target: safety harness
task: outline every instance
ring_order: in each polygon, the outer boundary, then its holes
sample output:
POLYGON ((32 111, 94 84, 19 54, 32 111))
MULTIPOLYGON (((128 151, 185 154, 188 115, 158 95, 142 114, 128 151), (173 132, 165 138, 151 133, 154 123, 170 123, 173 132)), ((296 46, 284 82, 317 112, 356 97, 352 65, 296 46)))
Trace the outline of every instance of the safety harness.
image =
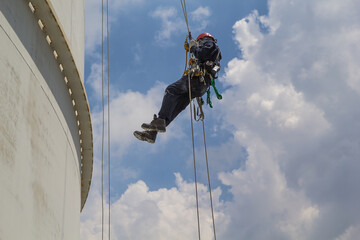
MULTIPOLYGON (((192 77, 199 77, 200 82, 203 82, 206 86, 205 77, 207 74, 210 78, 210 85, 208 89, 207 90, 207 98, 206 103, 211 107, 209 108, 213 108, 212 102, 211 99, 211 93, 210 86, 212 86, 215 92, 217 99, 221 100, 222 96, 219 92, 215 85, 215 81, 218 77, 215 75, 220 71, 221 65, 220 67, 221 53, 219 49, 215 61, 211 61, 209 60, 203 63, 200 63, 197 59, 193 58, 190 58, 189 63, 188 62, 189 66, 188 69, 185 69, 183 76, 188 74, 192 77)), ((198 103, 203 102, 201 103, 205 102, 201 99, 202 100, 198 100, 198 103)), ((215 41, 215 43, 218 49, 218 47, 216 43, 215 41)), ((186 42, 189 39, 187 38, 186 42)))

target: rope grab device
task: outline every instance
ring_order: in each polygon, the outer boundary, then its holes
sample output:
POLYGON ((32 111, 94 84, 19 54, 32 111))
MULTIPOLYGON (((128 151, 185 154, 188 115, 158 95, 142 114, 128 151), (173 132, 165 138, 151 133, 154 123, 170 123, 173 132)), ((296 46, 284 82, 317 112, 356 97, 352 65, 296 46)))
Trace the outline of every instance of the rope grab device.
MULTIPOLYGON (((195 187, 196 199, 197 217, 198 233, 198 239, 201 240, 200 229, 199 207, 198 194, 197 181, 196 168, 195 147, 194 140, 193 117, 193 112, 192 108, 194 107, 194 121, 202 121, 204 146, 207 171, 209 193, 212 217, 212 223, 213 227, 214 239, 216 240, 216 235, 214 214, 212 197, 209 168, 207 153, 206 138, 205 134, 204 113, 202 107, 204 103, 203 99, 201 97, 197 97, 196 99, 198 106, 197 110, 194 103, 192 107, 191 84, 191 78, 194 76, 199 76, 200 81, 203 81, 206 85, 204 78, 205 74, 209 74, 211 77, 211 85, 214 89, 218 99, 222 99, 222 97, 219 93, 215 86, 215 81, 211 74, 207 73, 205 69, 200 68, 198 61, 194 58, 192 58, 188 47, 186 50, 185 69, 183 75, 187 75, 188 79, 190 110, 190 114, 192 137, 193 156, 194 172, 195 187)), ((187 14, 186 4, 186 0, 180 0, 187 28, 188 34, 184 43, 188 46, 192 38, 189 26, 187 14)), ((207 102, 212 109, 212 104, 210 98, 210 85, 207 91, 207 102)), ((221 70, 219 68, 217 71, 221 70)))

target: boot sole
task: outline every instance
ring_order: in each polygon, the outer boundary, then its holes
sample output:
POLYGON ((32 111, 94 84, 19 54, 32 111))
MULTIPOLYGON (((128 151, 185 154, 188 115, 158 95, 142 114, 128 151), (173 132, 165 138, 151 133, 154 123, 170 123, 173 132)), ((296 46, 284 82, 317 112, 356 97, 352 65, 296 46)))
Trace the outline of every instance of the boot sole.
POLYGON ((139 133, 137 132, 135 132, 133 133, 135 137, 139 140, 148 142, 149 143, 153 143, 151 144, 155 143, 155 141, 151 139, 145 137, 139 133))
POLYGON ((143 127, 141 128, 147 131, 153 131, 162 132, 162 133, 166 132, 166 128, 155 128, 155 127, 143 124, 141 127, 143 127))

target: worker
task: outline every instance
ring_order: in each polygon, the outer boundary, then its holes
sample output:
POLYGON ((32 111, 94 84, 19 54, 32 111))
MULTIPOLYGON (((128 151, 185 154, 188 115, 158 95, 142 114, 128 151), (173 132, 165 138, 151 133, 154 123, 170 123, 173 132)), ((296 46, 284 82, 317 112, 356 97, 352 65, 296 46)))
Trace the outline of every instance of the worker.
POLYGON ((153 120, 149 123, 142 124, 141 126, 144 131, 135 131, 134 135, 137 139, 151 143, 155 143, 156 137, 158 132, 166 132, 166 128, 176 117, 176 116, 188 106, 190 102, 189 97, 189 91, 188 74, 190 74, 191 80, 190 79, 191 87, 191 98, 201 97, 206 93, 209 88, 211 83, 211 79, 214 79, 216 74, 220 69, 221 52, 214 37, 208 33, 201 33, 196 39, 189 42, 185 41, 184 47, 186 51, 190 51, 194 55, 196 62, 190 70, 179 80, 173 83, 166 88, 161 107, 157 117, 155 113, 153 120), (194 66, 196 63, 198 67, 194 66))

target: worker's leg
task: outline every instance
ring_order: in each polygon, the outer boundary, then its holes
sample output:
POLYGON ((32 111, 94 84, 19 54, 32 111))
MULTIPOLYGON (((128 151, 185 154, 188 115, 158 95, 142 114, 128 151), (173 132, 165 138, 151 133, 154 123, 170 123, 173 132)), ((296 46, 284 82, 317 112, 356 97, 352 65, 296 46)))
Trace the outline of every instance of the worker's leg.
POLYGON ((184 110, 189 104, 189 98, 188 94, 183 94, 181 98, 179 97, 175 107, 168 119, 167 121, 166 119, 166 124, 167 126, 176 118, 178 114, 184 110))
MULTIPOLYGON (((167 126, 175 119, 178 114, 186 108, 189 104, 188 80, 188 76, 183 76, 180 80, 168 86, 165 92, 165 97, 164 95, 162 106, 159 113, 159 117, 165 120, 167 126)), ((207 88, 208 88, 209 84, 203 85, 205 83, 199 82, 199 78, 195 77, 191 80, 192 90, 192 98, 201 97, 205 93, 207 88)))
POLYGON ((164 119, 166 123, 166 125, 169 125, 172 120, 189 104, 187 80, 187 76, 183 76, 181 79, 170 85, 166 88, 164 97, 163 98, 162 105, 160 110, 158 114, 160 118, 164 119))
MULTIPOLYGON (((137 131, 134 132, 135 137, 143 141, 147 141, 151 143, 155 142, 157 132, 165 132, 165 127, 164 125, 168 126, 177 116, 180 112, 184 110, 189 104, 188 80, 188 76, 183 76, 180 80, 168 86, 166 89, 161 108, 159 112, 159 117, 154 116, 154 120, 149 124, 144 123, 142 126, 143 129, 148 130, 143 132, 137 131)), ((201 97, 205 93, 208 86, 198 82, 199 81, 196 77, 192 81, 192 98, 197 97, 201 97)))

